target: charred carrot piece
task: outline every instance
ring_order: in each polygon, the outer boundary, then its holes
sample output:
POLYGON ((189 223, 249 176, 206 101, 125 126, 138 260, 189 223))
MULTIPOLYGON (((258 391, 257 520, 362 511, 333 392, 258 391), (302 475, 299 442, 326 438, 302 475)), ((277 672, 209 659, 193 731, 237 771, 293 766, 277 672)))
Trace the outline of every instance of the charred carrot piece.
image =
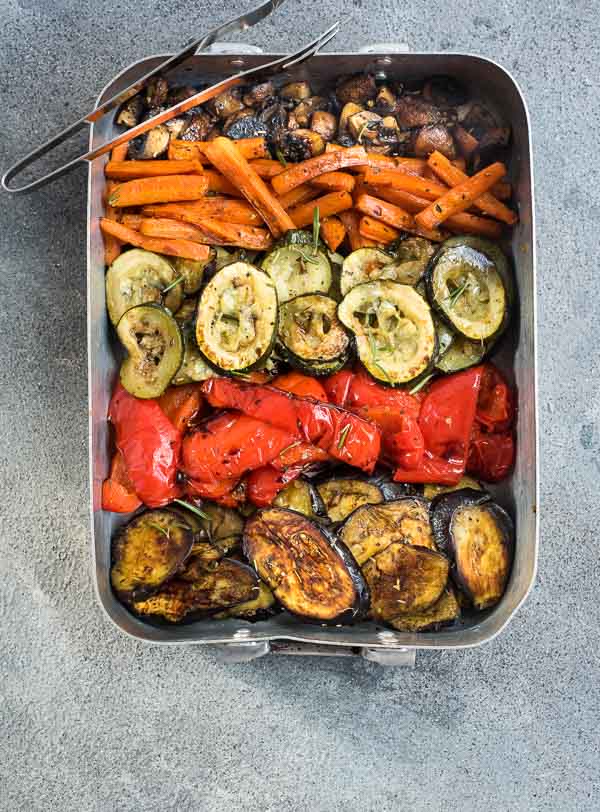
MULTIPOLYGON (((122 245, 121 241, 109 234, 103 234, 104 248, 104 257, 106 266, 110 266, 120 254, 122 245)), ((120 212, 106 203, 105 212, 106 219, 118 222, 120 217, 120 212)), ((108 199, 116 186, 115 182, 109 181, 106 186, 106 199, 108 199)))
POLYGON ((320 226, 320 232, 323 239, 330 251, 336 252, 346 236, 346 229, 339 217, 333 215, 322 220, 320 226))
POLYGON ((129 145, 127 141, 126 143, 115 146, 111 152, 110 159, 111 162, 116 162, 125 161, 127 157, 129 145))
POLYGON ((353 204, 353 200, 349 193, 343 192, 333 192, 289 210, 289 215, 295 224, 296 228, 302 228, 311 224, 313 221, 315 209, 318 210, 320 219, 339 213, 352 208, 353 204))
POLYGON ((443 241, 447 235, 436 229, 430 229, 422 225, 409 213, 395 205, 367 194, 362 194, 355 200, 355 206, 358 211, 390 225, 394 228, 417 234, 433 241, 443 241))
POLYGON ((109 199, 109 205, 116 207, 125 207, 186 200, 191 200, 202 198, 208 190, 208 181, 205 175, 175 175, 171 176, 140 178, 119 184, 113 191, 109 199))
POLYGON ((353 209, 340 213, 339 218, 342 222, 346 230, 351 250, 353 251, 365 247, 372 247, 377 246, 375 242, 361 235, 359 226, 361 217, 359 213, 353 209))
POLYGON ((108 234, 115 237, 124 243, 132 245, 149 251, 201 261, 207 260, 210 256, 210 246, 183 240, 171 240, 147 237, 134 230, 105 218, 100 218, 100 227, 104 234, 108 234))
MULTIPOLYGON (((169 147, 168 156, 170 160, 190 159, 194 159, 206 162, 206 148, 210 142, 206 141, 187 141, 174 139, 170 142, 169 147)), ((270 157, 268 146, 264 137, 251 138, 235 140, 236 147, 247 160, 250 160, 270 157)))
POLYGON ((120 222, 127 227, 137 231, 139 230, 143 219, 144 219, 141 214, 133 213, 128 213, 122 215, 120 222))
POLYGON ((174 203, 160 204, 144 207, 143 214, 152 217, 165 217, 180 220, 194 224, 197 220, 207 217, 221 219, 229 222, 260 227, 264 223, 259 214, 245 201, 216 196, 212 196, 196 201, 191 201, 187 203, 174 203))
POLYGON ((243 196, 238 188, 228 180, 225 176, 213 169, 205 169, 204 174, 208 182, 208 191, 218 195, 224 195, 237 198, 242 198, 243 196))
POLYGON ((285 210, 288 210, 317 197, 321 194, 321 190, 309 184, 302 184, 283 195, 278 197, 278 200, 285 210))
POLYGON ((272 238, 267 229, 226 222, 213 218, 208 218, 196 221, 196 225, 204 234, 208 243, 220 245, 229 245, 252 250, 261 251, 268 250, 272 245, 272 238))
MULTIPOLYGON (((284 168, 279 161, 266 158, 258 158, 249 162, 249 164, 256 173, 263 179, 270 179, 283 172, 284 168)), ((237 149, 238 142, 235 142, 237 149)))
POLYGON ((326 189, 338 191, 344 191, 351 193, 354 189, 356 182, 355 178, 351 174, 343 172, 335 172, 325 173, 315 178, 310 183, 320 189, 326 189))
POLYGON ((173 175, 181 175, 191 173, 202 173, 202 164, 196 160, 180 160, 176 161, 166 160, 128 160, 119 161, 112 159, 106 164, 105 171, 106 177, 122 180, 173 175))
POLYGON ((363 147, 356 146, 348 148, 343 148, 337 151, 327 152, 315 157, 291 166, 283 172, 272 179, 272 185, 277 195, 282 195, 302 184, 311 181, 318 176, 352 166, 356 166, 367 163, 367 154, 363 147))
POLYGON ((365 214, 360 220, 359 225, 359 229, 362 236, 372 240, 379 244, 388 244, 397 238, 400 232, 396 229, 365 214))
POLYGON ((398 169, 392 170, 382 170, 370 168, 363 176, 365 183, 369 185, 384 186, 418 195, 431 201, 436 199, 448 191, 448 187, 438 182, 409 174, 398 169))
POLYGON ((140 233, 149 237, 163 238, 171 240, 188 240, 194 242, 206 243, 203 232, 198 228, 191 224, 175 220, 164 218, 154 218, 142 217, 140 222, 139 229, 140 233))

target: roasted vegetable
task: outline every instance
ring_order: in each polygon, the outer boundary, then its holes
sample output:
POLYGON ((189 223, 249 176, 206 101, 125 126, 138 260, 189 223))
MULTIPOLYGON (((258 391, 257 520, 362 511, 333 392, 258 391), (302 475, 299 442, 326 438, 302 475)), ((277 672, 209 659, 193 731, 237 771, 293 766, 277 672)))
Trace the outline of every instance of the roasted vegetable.
POLYGON ((228 607, 252 600, 259 594, 259 581, 255 573, 251 568, 239 561, 224 558, 214 569, 196 571, 193 579, 176 578, 168 582, 159 592, 144 600, 138 600, 133 603, 133 608, 136 613, 143 616, 149 615, 161 617, 171 622, 179 622, 188 616, 211 614, 228 607))
POLYGON ((153 160, 165 155, 168 149, 170 137, 170 133, 169 128, 161 123, 147 132, 129 141, 128 158, 134 160, 153 160))
POLYGON ((377 555, 369 559, 363 567, 363 572, 371 593, 371 614, 375 620, 391 623, 404 614, 417 612, 427 609, 435 604, 441 596, 447 584, 449 568, 449 561, 444 555, 427 548, 400 543, 392 543, 377 555))
POLYGON ((320 110, 313 112, 310 124, 310 128, 321 136, 322 140, 326 142, 330 141, 334 138, 337 126, 337 121, 335 117, 332 113, 320 110))
POLYGON ((325 144, 323 138, 316 130, 299 128, 294 130, 286 130, 279 132, 275 144, 276 149, 285 161, 295 162, 299 162, 321 154, 325 148, 325 144))
POLYGON ((463 503, 452 514, 449 531, 449 550, 453 561, 452 572, 457 583, 473 604, 475 608, 481 610, 495 605, 503 595, 512 564, 514 541, 514 529, 512 521, 506 512, 492 501, 477 505, 463 503))
POLYGON ((432 501, 430 510, 432 531, 438 548, 444 552, 448 552, 450 541, 450 525, 453 513, 460 505, 477 506, 490 500, 489 492, 468 488, 458 489, 437 495, 432 501))
MULTIPOLYGON (((385 501, 380 488, 376 485, 364 480, 349 477, 347 478, 333 478, 321 483, 317 487, 318 492, 324 504, 329 519, 334 522, 341 522, 363 505, 375 505, 385 501)), ((350 547, 346 539, 346 544, 350 547)))
POLYGON ((144 103, 142 97, 138 94, 126 101, 122 106, 116 116, 116 123, 129 129, 140 123, 144 108, 144 103))
POLYGON ((209 365, 201 354, 197 346, 195 336, 195 319, 189 319, 182 321, 177 313, 175 318, 179 322, 182 335, 184 348, 181 366, 172 379, 172 384, 177 386, 206 380, 215 374, 213 369, 209 365))
POLYGON ((235 262, 219 270, 204 289, 199 300, 196 324, 196 341, 201 352, 210 364, 226 372, 249 370, 265 359, 272 348, 277 328, 277 296, 274 284, 264 272, 246 262, 235 262))
POLYGON ((346 295, 352 288, 358 285, 379 280, 387 280, 413 286, 418 282, 424 271, 428 261, 427 250, 420 248, 421 243, 429 245, 428 241, 421 238, 413 238, 408 240, 399 241, 396 247, 392 246, 386 251, 374 248, 361 248, 352 252, 344 259, 342 267, 340 285, 342 295, 346 295), (421 254, 422 258, 412 258, 411 254, 421 254))
POLYGON ((310 518, 324 515, 325 510, 320 492, 311 483, 304 479, 298 479, 289 483, 275 498, 272 506, 284 508, 298 512, 310 518))
POLYGON ((261 577, 288 611, 310 621, 325 623, 351 623, 361 618, 368 605, 368 595, 362 575, 347 548, 324 530, 300 514, 281 508, 267 508, 257 512, 246 524, 244 535, 244 552, 261 577))
POLYGON ((463 476, 457 485, 453 486, 447 486, 431 484, 424 484, 423 493, 424 498, 432 500, 437 496, 459 490, 467 489, 483 491, 483 487, 478 481, 473 478, 468 476, 463 476))
POLYGON ((451 160, 456 157, 456 150, 453 137, 448 128, 442 125, 425 126, 417 131, 414 137, 413 148, 414 154, 418 157, 427 157, 437 150, 451 160))
POLYGON ((191 551, 193 542, 193 533, 189 525, 173 513, 165 510, 150 510, 136 517, 119 531, 113 541, 112 554, 111 583, 120 600, 128 602, 139 600, 157 591, 172 576, 182 568, 191 551))
POLYGON ((310 373, 315 365, 318 374, 320 365, 325 364, 330 366, 337 361, 342 365, 347 359, 350 346, 350 338, 337 316, 337 301, 322 294, 308 294, 288 301, 281 306, 279 317, 279 340, 282 346, 283 354, 292 366, 296 366, 310 373))
POLYGON ((214 254, 205 261, 199 261, 187 259, 180 257, 173 258, 173 264, 177 280, 181 278, 181 283, 185 295, 188 296, 198 292, 202 285, 205 270, 214 260, 214 254))
POLYGON ((276 604, 276 599, 272 592, 263 581, 260 580, 258 596, 242 603, 237 604, 216 615, 215 619, 238 618, 255 621, 264 619, 274 612, 276 604))
POLYGON ((112 323, 116 326, 124 313, 134 306, 153 302, 162 303, 173 313, 179 309, 183 300, 182 284, 174 284, 178 277, 171 262, 159 255, 148 251, 134 248, 121 254, 108 269, 105 280, 107 309, 112 323))
POLYGON ((223 133, 233 140, 248 138, 262 137, 268 135, 268 128, 266 124, 254 115, 251 110, 244 110, 235 114, 228 119, 223 128, 223 133))
POLYGON ((262 269, 269 275, 275 284, 280 305, 299 296, 311 293, 327 293, 332 283, 331 265, 325 252, 320 249, 315 250, 309 243, 283 244, 266 255, 261 264, 262 269))
POLYGON ((452 623, 460 617, 460 606, 455 592, 450 583, 440 597, 433 605, 426 609, 401 615, 388 623, 396 630, 407 632, 420 632, 430 630, 434 630, 452 623))
POLYGON ((213 126, 214 119, 205 111, 194 107, 195 112, 189 118, 187 126, 179 136, 180 140, 187 141, 202 141, 206 140, 213 126))
POLYGON ((490 347, 493 342, 479 341, 474 341, 460 335, 454 335, 452 342, 439 357, 436 362, 436 367, 441 373, 450 374, 467 369, 480 363, 489 351, 490 347))
POLYGON ((343 324, 355 334, 358 353, 362 363, 373 377, 390 385, 398 385, 413 380, 428 369, 434 357, 436 344, 436 336, 431 313, 427 304, 413 288, 390 281, 377 281, 355 286, 345 297, 338 308, 338 316, 343 324))
POLYGON ((285 85, 280 89, 280 94, 282 98, 288 100, 301 101, 313 95, 309 83, 305 81, 299 81, 297 82, 292 82, 285 85))
POLYGON ((377 94, 377 88, 374 76, 370 74, 365 75, 357 75, 343 80, 336 88, 336 95, 340 102, 344 104, 351 102, 364 105, 369 101, 375 98, 377 94))
POLYGON ((391 544, 402 543, 436 550, 430 525, 428 505, 423 499, 408 496, 381 504, 366 504, 354 511, 348 518, 341 531, 340 538, 351 551, 358 563, 362 565, 369 559, 385 550, 391 544))

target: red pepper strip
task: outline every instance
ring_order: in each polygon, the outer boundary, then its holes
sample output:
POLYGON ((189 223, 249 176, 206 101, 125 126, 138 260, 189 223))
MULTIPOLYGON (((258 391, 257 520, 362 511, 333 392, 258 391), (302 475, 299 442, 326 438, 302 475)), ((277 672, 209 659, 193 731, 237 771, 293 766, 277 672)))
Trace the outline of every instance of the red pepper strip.
POLYGON ((216 502, 224 506, 234 508, 246 501, 246 484, 244 480, 234 479, 229 479, 208 483, 190 479, 185 482, 184 488, 185 494, 193 499, 198 497, 216 502))
POLYGON ((283 375, 281 375, 274 379, 271 385, 282 390, 301 397, 311 397, 317 400, 328 402, 328 397, 326 391, 319 381, 312 377, 294 371, 283 375))
POLYGON ((489 433, 482 432, 476 424, 472 432, 467 467, 467 472, 472 475, 487 482, 497 482, 505 478, 513 466, 515 455, 515 445, 512 431, 489 433))
POLYGON ((129 478, 123 456, 118 450, 113 457, 109 478, 104 481, 102 487, 102 508, 107 511, 122 513, 129 513, 140 507, 142 503, 137 495, 129 478))
POLYGON ((491 363, 486 363, 483 367, 483 373, 476 414, 476 421, 483 426, 490 432, 503 432, 510 428, 514 422, 515 412, 515 396, 501 371, 491 363))
POLYGON ((360 408, 385 407, 397 414, 407 414, 415 418, 418 417, 423 394, 412 395, 406 391, 383 386, 372 379, 363 368, 354 373, 345 370, 323 379, 323 384, 331 401, 337 405, 359 413, 360 408))
POLYGON ((247 494, 250 501, 255 505, 259 507, 263 507, 271 505, 278 493, 288 484, 299 477, 303 469, 301 465, 282 472, 276 469, 273 466, 269 465, 250 472, 248 479, 247 494))
POLYGON ((395 471, 393 478, 396 481, 410 483, 432 483, 444 485, 453 485, 459 482, 464 473, 465 463, 463 458, 446 460, 435 456, 425 449, 422 461, 418 469, 410 470, 399 468, 395 471))
POLYGON ((214 407, 237 409, 250 416, 259 418, 290 434, 294 438, 316 446, 326 451, 334 458, 369 472, 373 470, 379 455, 381 438, 379 429, 349 412, 326 403, 300 398, 271 387, 251 385, 222 378, 205 381, 202 387, 203 393, 214 407))
POLYGON ((324 462, 330 459, 328 453, 322 449, 315 446, 296 441, 293 445, 286 449, 276 458, 270 464, 279 471, 284 471, 299 465, 303 467, 307 467, 314 463, 324 462))
POLYGON ((184 438, 182 454, 182 469, 187 476, 193 479, 209 483, 226 479, 238 478, 249 471, 267 464, 293 443, 296 439, 287 432, 252 417, 235 413, 227 413, 219 415, 204 422, 184 438))
POLYGON ((149 507, 160 507, 178 497, 180 490, 176 482, 177 467, 181 448, 181 436, 161 409, 156 400, 136 398, 127 392, 119 382, 113 395, 109 409, 109 418, 115 427, 117 448, 122 452, 128 475, 139 498, 149 507))
POLYGON ((201 408, 202 400, 200 389, 198 384, 190 384, 186 385, 169 387, 165 392, 158 400, 158 404, 170 420, 177 430, 183 433, 188 429, 191 422, 196 416, 201 408))
POLYGON ((351 386, 355 376, 355 373, 349 370, 343 370, 330 376, 323 378, 322 384, 331 402, 341 407, 346 407, 348 400, 351 386))
POLYGON ((383 445, 386 456, 402 469, 415 470, 420 467, 424 456, 424 440, 417 421, 408 415, 400 415, 401 428, 393 433, 383 435, 383 445))

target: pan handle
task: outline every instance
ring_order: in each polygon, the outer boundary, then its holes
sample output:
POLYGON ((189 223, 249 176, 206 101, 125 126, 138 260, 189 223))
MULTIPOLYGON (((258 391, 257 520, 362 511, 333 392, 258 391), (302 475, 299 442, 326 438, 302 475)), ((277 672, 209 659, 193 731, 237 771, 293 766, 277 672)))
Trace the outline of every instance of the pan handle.
POLYGON ((343 657, 361 657, 365 660, 383 666, 407 667, 411 668, 415 667, 416 650, 407 648, 380 648, 354 647, 305 643, 286 641, 241 641, 234 643, 226 643, 213 646, 213 650, 219 661, 225 664, 233 664, 250 662, 271 653, 298 656, 343 657))

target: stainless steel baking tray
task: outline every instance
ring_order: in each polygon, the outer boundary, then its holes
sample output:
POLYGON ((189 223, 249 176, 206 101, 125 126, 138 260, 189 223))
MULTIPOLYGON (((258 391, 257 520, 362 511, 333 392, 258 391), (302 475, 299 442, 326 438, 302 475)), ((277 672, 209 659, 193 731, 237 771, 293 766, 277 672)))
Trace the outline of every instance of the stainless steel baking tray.
MULTIPOLYGON (((241 620, 207 620, 166 628, 136 619, 114 598, 109 579, 111 535, 123 519, 101 509, 101 485, 110 465, 110 437, 105 415, 117 372, 113 347, 114 338, 105 311, 103 244, 97 221, 102 213, 103 159, 90 163, 88 218, 88 340, 92 549, 98 598, 107 615, 124 632, 143 641, 166 644, 194 643, 219 645, 222 656, 232 661, 250 660, 271 651, 305 654, 358 655, 385 664, 412 664, 417 649, 450 649, 476 646, 492 639, 506 626, 528 594, 535 578, 537 551, 537 439, 536 426, 535 249, 530 127, 526 105, 518 85, 506 70, 486 58, 462 54, 422 54, 398 53, 398 46, 377 45, 356 54, 322 54, 296 70, 294 77, 309 77, 315 83, 331 81, 340 75, 370 70, 395 78, 423 77, 434 74, 451 74, 464 81, 473 94, 490 101, 511 124, 514 136, 510 172, 519 206, 520 220, 506 248, 513 258, 518 288, 518 313, 498 361, 516 383, 519 396, 517 463, 512 478, 497 491, 515 518, 517 535, 516 556, 510 582, 501 603, 492 610, 467 620, 462 627, 421 634, 396 632, 367 622, 354 627, 323 627, 304 624, 285 613, 255 625, 241 620)), ((211 81, 265 60, 255 50, 236 47, 237 54, 212 53, 195 56, 175 78, 183 83, 211 81)), ((121 73, 102 92, 99 103, 156 65, 162 57, 156 56, 135 63, 121 73)), ((109 115, 93 126, 90 137, 93 148, 115 134, 109 115)))

